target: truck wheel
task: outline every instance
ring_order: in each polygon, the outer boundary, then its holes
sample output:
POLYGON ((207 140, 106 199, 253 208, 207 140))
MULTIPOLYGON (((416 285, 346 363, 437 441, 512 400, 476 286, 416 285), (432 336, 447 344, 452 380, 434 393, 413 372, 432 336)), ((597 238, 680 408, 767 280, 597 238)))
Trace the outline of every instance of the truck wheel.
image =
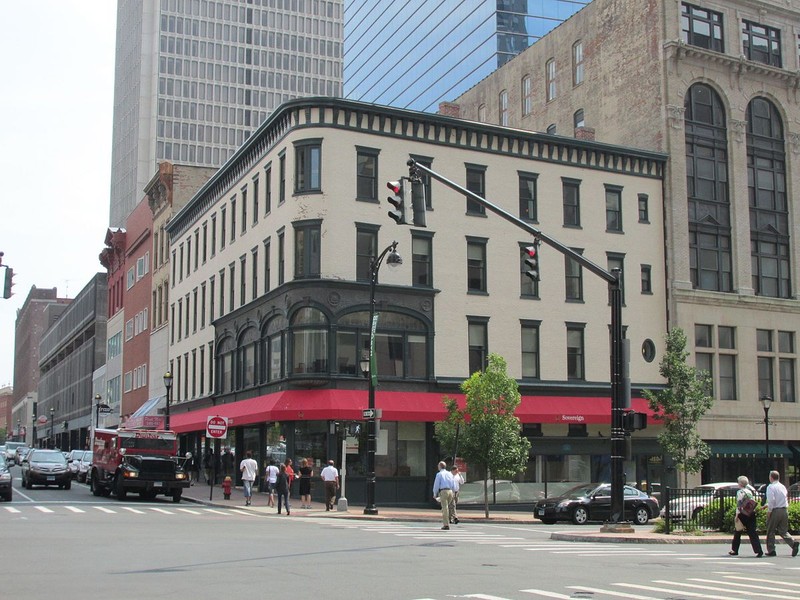
POLYGON ((98 480, 96 471, 94 472, 91 479, 90 484, 90 489, 94 496, 98 497, 102 495, 102 491, 101 487, 97 483, 98 480))
POLYGON ((172 499, 173 503, 178 503, 181 501, 182 493, 182 489, 177 489, 179 490, 174 491, 172 495, 172 499))
POLYGON ((70 490, 71 488, 71 481, 69 480, 65 483, 64 488, 66 490, 70 490))
POLYGON ((119 474, 115 480, 115 494, 118 500, 124 500, 127 496, 127 492, 124 488, 122 484, 122 478, 119 474))

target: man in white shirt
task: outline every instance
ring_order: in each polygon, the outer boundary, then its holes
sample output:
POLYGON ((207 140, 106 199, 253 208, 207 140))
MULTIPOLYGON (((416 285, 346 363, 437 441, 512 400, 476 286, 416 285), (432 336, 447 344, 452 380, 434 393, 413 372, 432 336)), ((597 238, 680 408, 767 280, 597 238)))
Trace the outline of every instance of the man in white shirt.
POLYGON ((326 512, 332 510, 338 488, 339 488, 339 475, 333 460, 329 460, 327 466, 322 470, 320 475, 324 483, 325 489, 326 512))
POLYGON ((786 544, 792 548, 792 557, 797 556, 800 546, 800 542, 796 542, 788 532, 788 495, 786 487, 780 481, 780 475, 778 471, 771 471, 769 476, 770 480, 766 495, 767 499, 767 532, 766 541, 767 551, 766 556, 776 557, 775 536, 776 532, 782 537, 786 544))
POLYGON ((265 471, 265 475, 268 493, 268 507, 275 507, 275 500, 277 479, 279 472, 279 468, 275 465, 275 461, 271 460, 265 471))
POLYGON ((465 482, 464 478, 456 464, 451 467, 451 473, 453 481, 453 491, 452 498, 449 509, 450 515, 449 514, 450 523, 457 524, 459 523, 459 519, 457 515, 457 508, 458 496, 461 484, 465 482))
POLYGON ((258 467, 257 462, 252 457, 252 451, 248 450, 246 453, 246 458, 240 462, 240 470, 242 474, 242 478, 244 490, 244 494, 247 506, 251 506, 252 487, 255 480, 258 467))
POLYGON ((450 504, 452 500, 454 485, 452 475, 448 470, 444 461, 439 461, 438 466, 439 470, 435 478, 433 486, 433 497, 441 503, 443 530, 450 530, 449 523, 450 504))

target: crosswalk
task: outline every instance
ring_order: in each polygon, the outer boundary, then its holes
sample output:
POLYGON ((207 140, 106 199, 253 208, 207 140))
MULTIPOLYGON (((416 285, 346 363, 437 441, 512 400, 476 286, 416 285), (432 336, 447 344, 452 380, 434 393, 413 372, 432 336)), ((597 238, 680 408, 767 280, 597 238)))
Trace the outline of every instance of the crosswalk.
MULTIPOLYGON (((552 589, 525 588, 510 596, 483 593, 459 594, 457 598, 470 598, 480 600, 531 600, 535 598, 546 598, 567 600, 591 598, 595 600, 605 598, 623 598, 631 600, 673 600, 677 598, 686 599, 728 600, 735 597, 742 598, 776 600, 796 600, 800 595, 800 583, 792 583, 773 578, 755 576, 752 572, 739 572, 721 571, 709 573, 702 577, 689 577, 681 580, 669 579, 654 579, 641 582, 617 582, 593 586, 567 584, 560 588, 552 589)), ((412 600, 437 600, 436 598, 426 597, 412 600)))
POLYGON ((181 515, 204 516, 243 516, 254 517, 259 515, 252 512, 237 509, 197 508, 172 507, 168 508, 140 505, 136 506, 116 505, 111 506, 105 505, 43 505, 31 504, 29 505, 3 506, 0 514, 4 513, 19 516, 68 514, 75 515, 97 513, 110 515, 119 514, 150 515, 181 515))

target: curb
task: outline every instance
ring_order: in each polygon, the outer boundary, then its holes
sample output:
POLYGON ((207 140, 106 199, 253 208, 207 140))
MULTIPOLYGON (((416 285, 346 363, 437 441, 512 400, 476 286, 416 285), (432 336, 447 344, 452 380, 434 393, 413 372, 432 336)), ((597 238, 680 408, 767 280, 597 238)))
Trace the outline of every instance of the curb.
POLYGON ((672 537, 674 536, 650 537, 633 535, 619 534, 615 536, 603 535, 559 533, 552 533, 550 539, 556 541, 579 542, 618 543, 643 544, 660 544, 665 545, 688 544, 725 544, 730 543, 730 538, 695 536, 697 537, 672 537))

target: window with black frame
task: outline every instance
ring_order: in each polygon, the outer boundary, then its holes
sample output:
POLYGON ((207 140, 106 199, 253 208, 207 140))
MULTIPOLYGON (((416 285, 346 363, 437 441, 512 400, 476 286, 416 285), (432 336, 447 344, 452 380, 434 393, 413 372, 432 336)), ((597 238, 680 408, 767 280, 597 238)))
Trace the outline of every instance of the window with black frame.
POLYGON ((724 52, 723 29, 723 17, 721 13, 683 2, 681 8, 681 38, 684 43, 718 52, 724 52))
POLYGON ((328 369, 328 351, 329 321, 327 317, 320 309, 312 307, 304 307, 296 311, 292 317, 290 326, 291 348, 292 361, 291 366, 293 374, 318 373, 326 373, 328 369))

